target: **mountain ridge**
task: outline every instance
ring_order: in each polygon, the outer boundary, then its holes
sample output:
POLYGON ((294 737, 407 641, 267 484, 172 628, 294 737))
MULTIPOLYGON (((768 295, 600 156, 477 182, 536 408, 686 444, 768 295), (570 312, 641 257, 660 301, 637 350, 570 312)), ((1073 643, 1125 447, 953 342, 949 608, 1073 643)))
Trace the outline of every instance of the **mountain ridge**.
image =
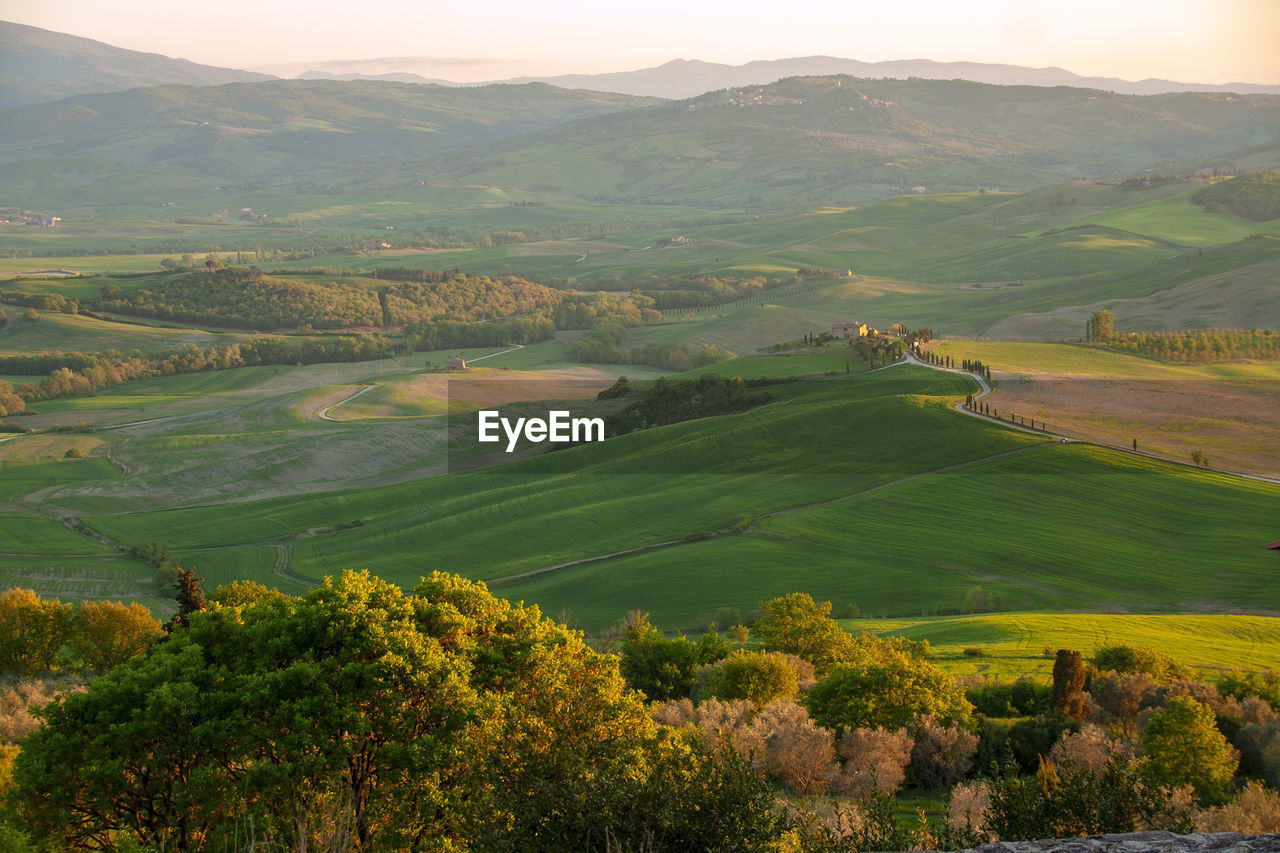
POLYGON ((213 85, 232 82, 266 81, 274 78, 268 74, 206 65, 153 53, 129 50, 94 40, 6 21, 0 21, 0 109, 38 104, 76 95, 121 91, 137 87, 168 84, 213 85))
MULTIPOLYGON (((841 74, 870 79, 889 78, 962 79, 997 85, 1069 86, 1138 95, 1165 94, 1179 92, 1217 92, 1247 94, 1280 94, 1280 85, 1235 82, 1224 84, 1187 83, 1156 78, 1131 81, 1113 77, 1080 75, 1056 66, 1037 68, 1006 64, 962 61, 946 62, 924 59, 912 59, 869 62, 845 58, 820 55, 769 60, 755 60, 738 66, 695 59, 675 59, 653 67, 618 72, 554 75, 528 75, 475 83, 454 81, 402 71, 386 73, 352 71, 338 72, 324 70, 323 63, 297 76, 301 78, 347 79, 383 79, 460 86, 541 82, 568 89, 585 89, 681 100, 719 89, 750 85, 763 85, 790 77, 841 74)), ((386 60, 374 59, 343 62, 344 67, 363 63, 373 70, 386 60)))

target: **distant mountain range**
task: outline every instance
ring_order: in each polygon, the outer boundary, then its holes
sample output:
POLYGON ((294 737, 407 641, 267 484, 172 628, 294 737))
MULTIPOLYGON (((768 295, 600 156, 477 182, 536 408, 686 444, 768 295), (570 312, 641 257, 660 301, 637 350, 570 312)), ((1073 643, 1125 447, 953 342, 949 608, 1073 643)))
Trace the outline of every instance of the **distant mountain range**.
POLYGON ((776 83, 720 90, 680 101, 554 87, 543 83, 458 87, 378 81, 282 80, 209 86, 164 86, 76 97, 7 111, 0 127, 0 193, 15 197, 86 199, 85 175, 120 175, 116 198, 153 190, 157 198, 179 186, 221 186, 229 183, 319 185, 334 189, 392 189, 434 184, 520 188, 544 200, 737 208, 765 205, 788 208, 863 201, 886 194, 991 187, 1022 189, 1083 177, 1132 176, 1156 163, 1219 156, 1209 165, 1236 168, 1228 152, 1271 146, 1280 138, 1280 96, 1195 93, 1136 96, 1065 87, 999 86, 960 80, 874 80, 833 75, 788 78, 776 83))
POLYGON ((0 108, 23 106, 57 100, 71 95, 121 91, 134 88, 167 84, 207 85, 273 79, 267 74, 197 64, 186 60, 119 48, 96 41, 0 20, 0 108))
MULTIPOLYGON (((692 60, 677 59, 656 67, 624 72, 522 77, 489 82, 498 83, 545 82, 562 88, 595 90, 680 100, 718 89, 765 84, 789 77, 843 74, 861 78, 919 78, 945 80, 960 79, 999 85, 1066 86, 1142 95, 1181 92, 1233 92, 1243 94, 1280 94, 1280 86, 1243 83, 1213 85, 1154 79, 1134 81, 1105 77, 1084 77, 1058 67, 1034 68, 1011 65, 968 62, 937 62, 923 59, 868 62, 834 57, 816 56, 764 61, 756 61, 737 66, 692 60)), ((377 79, 450 85, 470 85, 404 72, 385 74, 348 70, 354 67, 380 68, 385 60, 372 59, 364 62, 344 61, 340 72, 322 65, 299 76, 317 79, 377 79)))
MULTIPOLYGON (((920 78, 942 80, 960 79, 1002 85, 1067 86, 1141 95, 1177 92, 1232 92, 1240 94, 1280 94, 1280 86, 1243 83, 1212 85, 1151 79, 1133 82, 1114 78, 1081 76, 1060 68, 1039 68, 970 62, 938 62, 920 59, 870 63, 834 57, 814 56, 731 65, 680 59, 656 67, 624 72, 522 77, 488 82, 514 84, 541 82, 559 87, 681 100, 719 89, 768 84, 784 78, 843 74, 861 78, 920 78)), ((101 42, 14 23, 0 21, 0 109, 42 103, 73 95, 121 91, 134 88, 169 84, 206 85, 275 79, 272 75, 204 65, 160 55, 116 48, 101 42)), ((370 80, 455 86, 475 86, 487 84, 456 82, 433 75, 413 73, 414 61, 403 57, 393 60, 396 71, 386 74, 390 59, 347 60, 318 63, 298 79, 370 80)), ((421 69, 433 68, 431 60, 422 58, 421 69)))

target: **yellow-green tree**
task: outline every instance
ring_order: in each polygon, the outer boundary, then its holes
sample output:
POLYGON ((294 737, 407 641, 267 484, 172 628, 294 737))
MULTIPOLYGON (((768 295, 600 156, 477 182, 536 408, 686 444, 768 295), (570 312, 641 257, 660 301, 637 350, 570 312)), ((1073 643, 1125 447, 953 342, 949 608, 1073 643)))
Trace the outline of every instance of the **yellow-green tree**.
POLYGON ((1192 784, 1203 798, 1212 801, 1225 800, 1226 790, 1239 763, 1239 756, 1216 726, 1215 715, 1210 708, 1190 697, 1180 696, 1169 700, 1165 708, 1151 718, 1142 732, 1142 746, 1157 777, 1171 784, 1192 784))
POLYGON ((762 641, 766 650, 793 654, 813 664, 816 673, 822 675, 838 664, 850 658, 855 648, 854 638, 830 618, 831 602, 818 603, 807 593, 792 593, 763 603, 764 614, 751 629, 752 634, 762 641))
POLYGON ((11 588, 0 594, 0 673, 10 673, 26 676, 33 676, 54 668, 60 650, 66 641, 72 623, 73 613, 72 605, 53 600, 43 599, 30 589, 11 588))
POLYGON ((161 625, 143 605, 135 603, 126 606, 122 602, 99 601, 84 601, 77 607, 67 643, 72 652, 80 658, 86 668, 104 672, 145 651, 149 644, 161 634, 161 625))
POLYGON ((435 573, 410 594, 364 573, 347 573, 298 598, 243 587, 194 612, 147 656, 134 657, 52 706, 45 725, 26 740, 15 771, 17 807, 36 840, 56 848, 108 849, 114 835, 127 832, 143 843, 178 851, 233 845, 250 821, 265 843, 290 850, 346 835, 359 850, 571 850, 640 845, 648 838, 664 837, 672 849, 759 850, 778 828, 767 787, 742 766, 714 761, 689 738, 661 733, 619 675, 616 658, 590 650, 579 636, 530 609, 493 598, 482 584, 435 573))
POLYGON ((859 639, 856 650, 847 663, 839 666, 810 689, 804 700, 811 715, 818 724, 837 731, 840 727, 896 729, 910 724, 917 715, 932 715, 941 723, 967 723, 973 709, 953 677, 932 663, 892 642, 865 637, 859 639))

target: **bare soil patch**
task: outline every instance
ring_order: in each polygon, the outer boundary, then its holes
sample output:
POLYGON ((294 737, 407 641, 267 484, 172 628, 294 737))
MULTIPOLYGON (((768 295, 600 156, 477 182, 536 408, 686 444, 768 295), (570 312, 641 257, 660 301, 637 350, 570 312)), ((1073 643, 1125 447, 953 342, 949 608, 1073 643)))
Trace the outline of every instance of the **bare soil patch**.
POLYGON ((1011 413, 1046 422, 1049 430, 1099 443, 1131 448, 1136 438, 1140 451, 1187 462, 1196 449, 1208 455, 1210 467, 1272 477, 1280 476, 1280 398, 1274 382, 1230 382, 1199 379, 1184 381, 1152 381, 1129 379, 1074 379, 1047 377, 1021 377, 997 374, 998 388, 986 401, 1005 418, 1011 413))

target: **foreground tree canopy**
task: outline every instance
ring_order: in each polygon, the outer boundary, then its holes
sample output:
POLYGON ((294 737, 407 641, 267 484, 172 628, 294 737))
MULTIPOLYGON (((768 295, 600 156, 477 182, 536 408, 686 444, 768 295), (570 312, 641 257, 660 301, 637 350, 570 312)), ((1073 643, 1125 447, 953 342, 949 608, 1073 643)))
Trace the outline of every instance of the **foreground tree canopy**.
POLYGON ((347 573, 298 599, 251 587, 222 595, 143 657, 135 657, 49 709, 46 725, 25 742, 15 771, 21 820, 39 838, 61 849, 107 849, 125 836, 169 850, 215 849, 250 831, 289 848, 321 847, 344 835, 369 850, 603 849, 608 838, 632 845, 656 839, 664 849, 752 849, 777 832, 768 789, 745 767, 712 759, 695 737, 658 730, 636 695, 625 690, 615 659, 594 652, 576 635, 530 609, 493 598, 483 585, 437 573, 408 594, 365 573, 347 573))

